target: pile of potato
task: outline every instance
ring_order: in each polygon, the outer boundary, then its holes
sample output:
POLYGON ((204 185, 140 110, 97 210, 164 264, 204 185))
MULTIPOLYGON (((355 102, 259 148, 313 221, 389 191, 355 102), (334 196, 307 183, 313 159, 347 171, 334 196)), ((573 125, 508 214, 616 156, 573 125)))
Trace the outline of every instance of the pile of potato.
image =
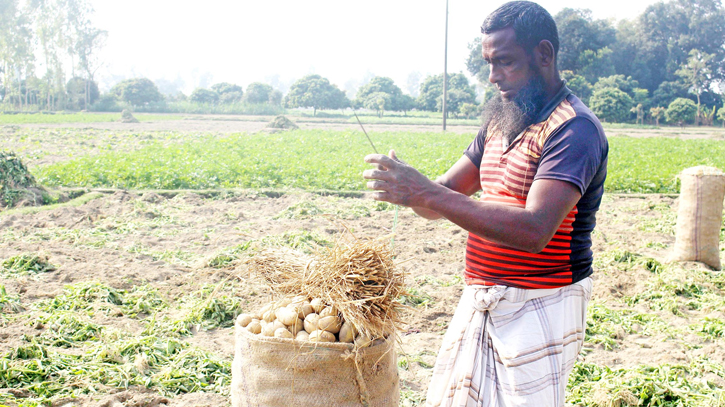
POLYGON ((255 315, 245 314, 238 315, 237 324, 254 334, 270 337, 283 338, 309 342, 330 342, 353 343, 359 347, 369 346, 372 342, 370 338, 360 332, 349 322, 344 321, 342 315, 332 306, 328 306, 320 299, 310 299, 304 296, 298 296, 291 298, 285 298, 264 307, 255 315))

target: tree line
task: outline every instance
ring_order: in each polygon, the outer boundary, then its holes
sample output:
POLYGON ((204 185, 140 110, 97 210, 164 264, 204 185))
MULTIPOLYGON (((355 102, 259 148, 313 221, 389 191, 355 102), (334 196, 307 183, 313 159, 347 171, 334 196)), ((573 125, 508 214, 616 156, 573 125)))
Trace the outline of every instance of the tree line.
MULTIPOLYGON (((424 78, 417 98, 407 95, 388 77, 378 76, 349 96, 321 75, 308 75, 296 81, 285 95, 265 83, 250 83, 245 90, 235 83, 218 83, 208 88, 197 88, 191 94, 163 95, 150 79, 136 78, 118 82, 105 95, 100 94, 94 75, 101 64, 97 57, 108 33, 93 26, 90 21, 92 10, 85 0, 0 0, 0 95, 4 108, 48 110, 119 110, 126 107, 149 111, 178 111, 180 105, 197 106, 200 113, 214 106, 270 106, 276 109, 304 107, 313 109, 313 114, 322 109, 365 108, 383 116, 385 112, 442 111, 443 74, 424 78), (46 68, 42 78, 34 75, 37 62, 46 68), (42 60, 35 61, 35 47, 42 60)), ((594 18, 589 10, 567 8, 554 15, 560 35, 558 66, 567 84, 603 121, 659 124, 664 121, 674 124, 690 123, 712 125, 716 119, 725 124, 724 86, 725 80, 725 13, 720 0, 672 0, 651 5, 638 18, 617 22, 594 18)), ((463 73, 448 74, 447 110, 454 117, 478 118, 484 103, 497 92, 488 81, 489 68, 481 56, 480 37, 470 43, 466 67, 474 83, 463 73)))
MULTIPOLYGON (((602 120, 610 122, 630 122, 659 124, 663 120, 676 124, 690 123, 712 125, 716 117, 725 124, 725 109, 723 94, 725 90, 725 13, 720 0, 671 0, 650 5, 638 18, 614 23, 610 20, 594 19, 589 10, 567 8, 554 15, 559 31, 560 44, 558 67, 567 84, 602 120)), ((469 45, 468 70, 491 95, 491 88, 486 79, 489 71, 481 56, 480 39, 469 45)))
POLYGON ((103 46, 108 32, 94 27, 90 18, 94 10, 86 0, 0 0, 0 78, 2 82, 0 89, 0 99, 4 105, 12 105, 21 110, 30 105, 43 110, 86 109, 93 99, 98 97, 98 87, 93 78, 101 64, 98 58, 98 52, 103 46), (38 64, 42 65, 45 73, 40 77, 35 74, 38 64))

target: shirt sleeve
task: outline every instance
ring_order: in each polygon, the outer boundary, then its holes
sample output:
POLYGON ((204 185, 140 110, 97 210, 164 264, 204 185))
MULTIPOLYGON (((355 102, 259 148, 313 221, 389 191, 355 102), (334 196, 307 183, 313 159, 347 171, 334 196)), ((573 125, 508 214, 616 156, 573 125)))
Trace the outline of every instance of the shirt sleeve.
POLYGON ((606 140, 597 127, 588 119, 579 117, 573 119, 545 141, 537 172, 533 180, 542 179, 550 179, 566 181, 575 185, 583 196, 596 174, 602 162, 606 145, 606 140))
POLYGON ((477 135, 464 152, 464 156, 465 154, 477 168, 480 168, 481 163, 484 150, 485 138, 486 134, 482 126, 477 135))

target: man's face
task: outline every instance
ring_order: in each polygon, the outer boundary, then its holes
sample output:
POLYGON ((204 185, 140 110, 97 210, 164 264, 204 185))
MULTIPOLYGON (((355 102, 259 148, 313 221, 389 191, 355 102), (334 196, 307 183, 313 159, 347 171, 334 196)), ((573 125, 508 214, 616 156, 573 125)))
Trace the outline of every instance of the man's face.
POLYGON ((483 35, 482 44, 482 58, 489 63, 490 67, 489 81, 497 87, 501 93, 502 98, 506 101, 512 100, 516 95, 530 80, 535 74, 531 65, 531 57, 516 41, 515 31, 511 27, 483 35))

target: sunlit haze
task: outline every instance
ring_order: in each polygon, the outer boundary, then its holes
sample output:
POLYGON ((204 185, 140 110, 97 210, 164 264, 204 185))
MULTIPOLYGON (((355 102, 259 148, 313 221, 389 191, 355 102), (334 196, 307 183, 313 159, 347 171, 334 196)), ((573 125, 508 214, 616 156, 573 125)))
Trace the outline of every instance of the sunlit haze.
MULTIPOLYGON (((309 73, 321 74, 349 93, 376 75, 392 77, 405 92, 428 75, 443 72, 445 8, 445 0, 412 0, 349 2, 322 0, 304 2, 287 0, 234 2, 215 0, 196 2, 129 0, 125 1, 93 0, 95 25, 109 33, 102 59, 104 63, 98 75, 102 89, 107 89, 119 80, 143 75, 155 81, 163 80, 170 86, 188 93, 196 87, 224 81, 246 86, 255 81, 266 82, 283 91, 294 81, 309 73)), ((464 72, 469 43, 480 34, 480 26, 485 16, 503 3, 466 0, 449 0, 449 33, 448 72, 464 72)), ((594 19, 608 18, 617 20, 634 18, 657 0, 582 0, 578 1, 542 0, 541 4, 554 15, 564 7, 592 9, 594 19)))

